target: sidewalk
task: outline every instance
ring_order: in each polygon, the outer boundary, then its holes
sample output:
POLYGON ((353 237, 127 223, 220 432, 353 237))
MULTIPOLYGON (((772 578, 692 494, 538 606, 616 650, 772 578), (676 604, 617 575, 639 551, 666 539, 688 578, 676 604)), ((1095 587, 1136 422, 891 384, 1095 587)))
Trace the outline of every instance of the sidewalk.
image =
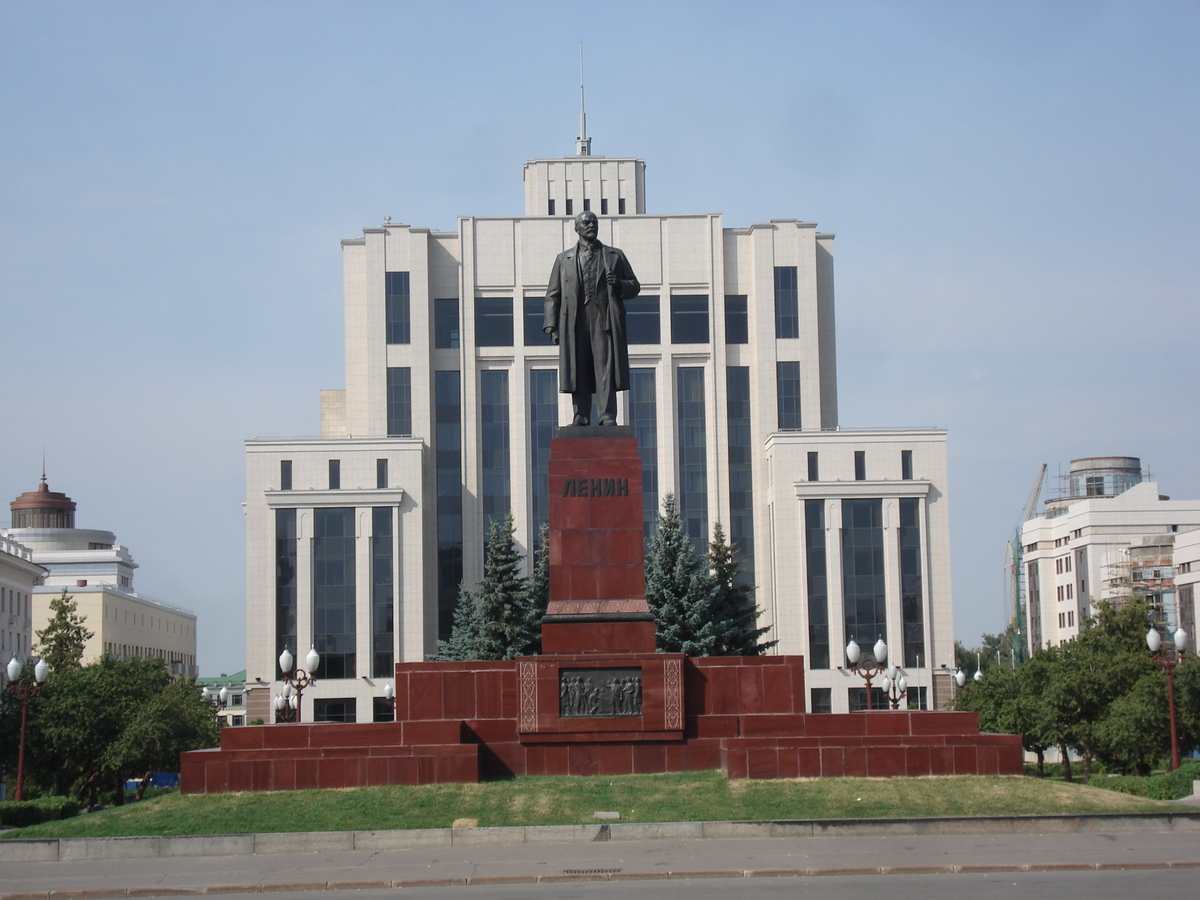
MULTIPOLYGON (((923 820, 920 834, 910 820, 860 821, 839 829, 835 823, 776 823, 687 823, 651 825, 576 826, 573 839, 563 828, 457 829, 443 841, 437 832, 364 832, 223 836, 227 854, 161 855, 163 850, 186 851, 188 838, 66 840, 63 862, 16 861, 8 841, 0 842, 0 900, 81 900, 104 897, 518 883, 547 883, 601 880, 1075 870, 1200 867, 1200 814, 1190 810, 1172 816, 1042 817, 1043 830, 1031 819, 923 820), (93 854, 109 854, 115 846, 156 853, 152 856, 96 859, 93 854), (245 852, 246 841, 258 841, 258 849, 245 852)), ((189 849, 219 849, 210 839, 189 849)))

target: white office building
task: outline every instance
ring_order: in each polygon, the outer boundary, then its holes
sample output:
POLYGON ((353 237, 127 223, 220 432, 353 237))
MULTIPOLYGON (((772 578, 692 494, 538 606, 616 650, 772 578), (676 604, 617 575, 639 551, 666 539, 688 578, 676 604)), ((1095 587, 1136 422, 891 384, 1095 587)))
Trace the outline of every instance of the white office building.
MULTIPOLYGON (((1047 501, 1044 513, 1024 523, 1022 535, 1029 652, 1075 638, 1100 600, 1119 606, 1135 598, 1144 599, 1167 632, 1195 621, 1191 587, 1184 595, 1176 589, 1175 542, 1200 527, 1200 500, 1172 500, 1160 493, 1158 482, 1144 480, 1140 460, 1133 457, 1101 457, 1072 460, 1065 494, 1047 501)), ((1195 535, 1183 542, 1183 548, 1196 546, 1195 535)))
MULTIPOLYGON (((322 393, 320 438, 247 441, 247 678, 280 689, 276 658, 285 646, 301 658, 314 644, 321 656, 317 682, 304 693, 303 718, 364 721, 389 715, 377 702, 396 662, 423 660, 448 633, 460 580, 469 586, 480 577, 487 521, 513 511, 519 542, 529 556, 547 511, 546 466, 554 427, 570 421, 570 397, 557 391, 557 349, 542 331, 544 293, 554 256, 576 241, 572 217, 589 208, 600 216, 600 240, 624 250, 643 288, 627 306, 632 385, 620 400, 619 423, 632 425, 643 459, 647 530, 667 491, 675 494, 692 540, 703 549, 719 521, 737 548, 778 652, 807 656, 811 711, 844 711, 865 701, 864 680, 844 670, 844 646, 852 636, 865 648, 883 636, 908 675, 911 703, 932 706, 946 701, 953 646, 944 430, 932 429, 839 430, 834 321, 833 236, 794 218, 729 228, 719 213, 662 215, 646 212, 644 161, 591 156, 583 140, 579 156, 529 161, 524 168, 525 214, 505 217, 461 216, 453 233, 387 221, 343 242, 346 387, 322 393)), ((246 715, 270 717, 266 705, 246 715)))

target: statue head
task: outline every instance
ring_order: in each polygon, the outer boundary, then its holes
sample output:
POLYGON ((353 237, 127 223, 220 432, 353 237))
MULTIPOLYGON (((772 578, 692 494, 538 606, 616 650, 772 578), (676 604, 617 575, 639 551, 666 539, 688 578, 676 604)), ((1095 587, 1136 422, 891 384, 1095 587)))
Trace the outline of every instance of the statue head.
POLYGON ((575 230, 579 236, 588 241, 592 241, 596 240, 598 232, 598 218, 594 212, 587 210, 576 216, 574 222, 574 226, 575 230))

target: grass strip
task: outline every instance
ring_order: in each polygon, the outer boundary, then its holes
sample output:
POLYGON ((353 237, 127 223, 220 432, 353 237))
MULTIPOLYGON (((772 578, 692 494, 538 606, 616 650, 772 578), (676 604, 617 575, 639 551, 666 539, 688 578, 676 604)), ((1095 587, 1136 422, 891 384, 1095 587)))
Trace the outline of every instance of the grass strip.
POLYGON ((131 836, 449 828, 456 819, 477 819, 480 827, 593 823, 595 811, 618 811, 622 822, 645 822, 1134 813, 1179 809, 1171 804, 1080 785, 1018 776, 954 776, 882 779, 846 778, 729 781, 719 771, 649 775, 530 777, 480 783, 198 795, 169 794, 61 821, 43 823, 5 833, 4 838, 131 836))

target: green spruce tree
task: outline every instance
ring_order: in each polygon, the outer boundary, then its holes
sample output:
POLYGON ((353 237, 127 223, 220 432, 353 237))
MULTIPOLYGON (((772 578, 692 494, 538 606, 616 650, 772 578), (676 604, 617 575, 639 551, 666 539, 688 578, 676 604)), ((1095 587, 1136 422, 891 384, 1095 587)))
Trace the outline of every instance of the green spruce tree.
POLYGON ((646 598, 656 622, 656 645, 660 652, 683 653, 690 656, 707 656, 716 653, 719 637, 725 626, 716 620, 715 587, 702 559, 698 556, 684 528, 674 496, 669 493, 664 497, 662 510, 657 520, 657 529, 645 559, 646 598))
POLYGON ((485 549, 484 576, 476 587, 482 659, 511 659, 524 654, 532 639, 529 628, 531 616, 526 579, 521 573, 523 557, 517 549, 514 540, 515 526, 511 511, 504 519, 493 520, 489 527, 487 542, 485 549))
POLYGON ((527 584, 527 632, 529 637, 524 655, 540 653, 541 645, 541 620, 546 613, 549 601, 550 574, 549 559, 549 530, 548 523, 543 523, 539 531, 538 544, 534 554, 532 571, 527 584))
POLYGON ((85 627, 86 618, 78 613, 76 604, 64 587, 60 596, 50 600, 51 617, 45 628, 37 632, 37 651, 55 673, 81 666, 85 643, 94 636, 92 631, 85 627))
POLYGON ((433 659, 447 661, 460 661, 484 659, 480 635, 480 624, 477 604, 470 592, 460 585, 459 593, 455 607, 451 632, 449 639, 439 641, 437 654, 433 659))
POLYGON ((727 542, 722 526, 719 522, 714 524, 713 535, 706 560, 714 587, 714 621, 719 630, 713 655, 732 656, 748 656, 761 655, 778 641, 759 642, 771 628, 757 626, 759 611, 753 600, 753 587, 738 582, 740 564, 735 555, 733 546, 727 542))

